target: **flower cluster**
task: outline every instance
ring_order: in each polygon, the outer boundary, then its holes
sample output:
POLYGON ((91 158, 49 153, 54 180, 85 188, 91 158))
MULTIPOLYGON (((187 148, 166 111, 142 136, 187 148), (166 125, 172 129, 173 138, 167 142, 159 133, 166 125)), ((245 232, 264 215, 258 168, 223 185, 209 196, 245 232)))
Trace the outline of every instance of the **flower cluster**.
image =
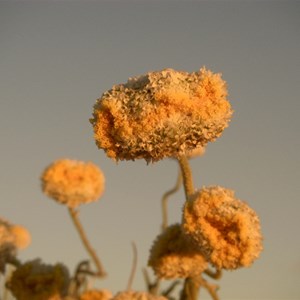
POLYGON ((262 238, 259 219, 254 210, 249 207, 246 203, 236 198, 233 191, 217 186, 205 187, 196 192, 190 200, 185 203, 183 215, 183 230, 199 248, 200 250, 210 262, 218 268, 230 269, 234 269, 245 266, 250 266, 254 260, 258 257, 262 249, 262 238))
POLYGON ((167 157, 174 157, 204 146, 210 141, 214 141, 228 125, 232 112, 230 105, 226 98, 227 94, 226 84, 221 78, 221 74, 214 74, 203 67, 200 71, 191 73, 178 71, 171 69, 148 73, 138 77, 130 78, 127 83, 116 85, 110 90, 104 93, 94 106, 93 118, 90 120, 94 129, 95 140, 98 147, 104 149, 109 157, 118 160, 131 160, 143 158, 147 161, 157 161, 167 157))
MULTIPOLYGON (((95 289, 90 285, 89 276, 102 279, 106 274, 100 260, 88 239, 79 218, 79 205, 98 200, 104 192, 104 174, 94 163, 67 159, 56 160, 45 169, 41 177, 42 189, 45 194, 56 201, 67 206, 71 217, 83 244, 94 264, 95 272, 87 259, 78 263, 74 276, 70 277, 68 269, 62 264, 48 265, 37 259, 22 263, 16 258, 17 250, 26 247, 30 241, 30 235, 25 228, 0 219, 0 272, 4 274, 4 283, 16 300, 174 300, 172 293, 177 284, 183 284, 179 300, 197 300, 200 286, 206 288, 213 299, 218 299, 216 292, 217 286, 208 282, 203 275, 219 279, 222 269, 230 270, 250 266, 262 251, 262 237, 259 218, 253 209, 244 202, 236 198, 233 191, 219 186, 209 186, 195 191, 193 183, 189 160, 204 154, 207 144, 220 136, 230 121, 232 110, 227 98, 226 82, 222 80, 221 76, 203 68, 198 71, 190 73, 166 69, 131 78, 124 84, 115 85, 112 89, 104 93, 94 106, 93 117, 91 121, 97 146, 105 151, 107 156, 115 160, 127 160, 144 159, 148 162, 171 158, 179 163, 181 172, 178 176, 176 186, 162 196, 163 218, 162 232, 157 235, 150 250, 148 264, 153 270, 156 277, 154 283, 150 280, 147 272, 144 273, 148 291, 139 291, 131 290, 133 272, 131 273, 127 290, 119 292, 114 295, 107 289, 95 289), (183 182, 186 199, 184 203, 181 222, 168 226, 166 199, 178 190, 183 182), (161 279, 174 280, 165 291, 159 291, 161 279), (4 268, 8 263, 13 264, 14 268, 9 276, 4 268), (210 265, 216 268, 216 273, 210 269, 210 265)), ((135 271, 136 256, 132 267, 135 271)))
POLYGON ((42 188, 44 193, 58 202, 74 208, 81 204, 87 203, 98 200, 104 190, 104 176, 101 170, 91 162, 87 163, 80 161, 66 159, 60 159, 48 166, 42 175, 42 188))

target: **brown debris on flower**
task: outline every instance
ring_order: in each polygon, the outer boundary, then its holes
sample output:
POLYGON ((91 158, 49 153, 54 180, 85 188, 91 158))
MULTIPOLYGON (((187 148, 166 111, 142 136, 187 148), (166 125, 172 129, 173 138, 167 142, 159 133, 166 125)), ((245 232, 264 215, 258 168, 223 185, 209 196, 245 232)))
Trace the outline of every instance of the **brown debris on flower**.
POLYGON ((41 178, 42 182, 42 189, 45 194, 57 201, 70 207, 74 208, 81 204, 85 204, 94 201, 98 200, 103 193, 104 189, 104 176, 101 170, 93 163, 67 159, 61 159, 56 161, 46 168, 41 178))
POLYGON ((39 259, 35 259, 24 264, 17 268, 13 273, 7 286, 17 300, 39 300, 60 299, 60 297, 66 295, 69 282, 69 273, 66 267, 61 264, 51 265, 43 264, 39 259))
POLYGON ((94 290, 89 290, 81 294, 79 300, 109 300, 113 297, 112 293, 108 290, 104 289, 98 290, 92 289, 94 290))
POLYGON ((226 84, 221 78, 221 74, 214 74, 210 71, 203 68, 196 72, 190 73, 167 69, 155 72, 150 72, 142 76, 131 78, 124 84, 115 85, 112 89, 104 93, 94 106, 93 118, 90 120, 94 129, 94 135, 97 146, 105 151, 110 158, 117 160, 133 160, 142 158, 147 161, 157 161, 166 157, 176 157, 203 146, 219 137, 223 131, 228 125, 232 112, 230 105, 226 98, 227 94, 226 84))
POLYGON ((150 251, 150 256, 147 264, 152 267, 156 275, 160 278, 166 279, 185 278, 197 276, 199 275, 207 268, 208 264, 203 256, 199 251, 197 247, 186 238, 182 231, 181 224, 174 224, 166 228, 162 234, 157 237, 150 251))
POLYGON ((112 299, 113 300, 168 300, 168 299, 162 296, 156 296, 145 292, 131 291, 124 291, 116 294, 112 299))
POLYGON ((217 186, 212 186, 203 188, 199 191, 185 204, 183 212, 183 230, 199 247, 205 256, 207 260, 218 268, 233 269, 250 266, 259 255, 262 250, 262 238, 259 218, 253 209, 252 209, 244 202, 234 197, 234 191, 217 186))

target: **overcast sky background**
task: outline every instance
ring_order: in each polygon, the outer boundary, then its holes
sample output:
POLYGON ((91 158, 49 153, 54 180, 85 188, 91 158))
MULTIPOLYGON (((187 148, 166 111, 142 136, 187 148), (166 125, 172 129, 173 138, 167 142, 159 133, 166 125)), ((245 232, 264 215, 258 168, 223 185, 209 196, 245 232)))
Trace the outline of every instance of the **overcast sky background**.
MULTIPOLYGON (((68 158, 95 162, 106 175, 106 192, 100 201, 81 207, 81 219, 93 246, 98 252, 109 276, 98 285, 116 292, 126 288, 132 261, 131 241, 135 241, 138 248, 138 271, 133 285, 134 289, 141 290, 145 287, 141 270, 147 263, 149 248, 160 229, 161 221, 160 199, 163 193, 175 184, 177 173, 176 161, 167 160, 148 165, 143 161, 114 163, 94 144, 92 127, 89 122, 96 99, 113 85, 124 82, 130 77, 170 67, 178 70, 195 71, 204 65, 215 72, 221 72, 228 84, 230 101, 235 112, 229 126, 220 139, 208 146, 205 156, 192 160, 192 164, 195 186, 217 184, 235 190, 237 197, 247 202, 260 215, 264 239, 264 251, 251 268, 224 273, 219 294, 221 299, 280 299, 285 300, 300 299, 300 241, 299 160, 300 14, 300 1, 180 1, 106 1, 0 1, 0 136, 1 140, 0 173, 0 216, 28 228, 32 236, 32 244, 19 255, 23 261, 39 257, 46 263, 64 262, 73 271, 79 261, 88 257, 74 228, 66 208, 43 195, 40 188, 40 176, 46 166, 58 158, 68 158)), ((170 223, 180 222, 184 194, 182 189, 170 201, 170 223)), ((211 299, 204 291, 201 299, 211 299)))

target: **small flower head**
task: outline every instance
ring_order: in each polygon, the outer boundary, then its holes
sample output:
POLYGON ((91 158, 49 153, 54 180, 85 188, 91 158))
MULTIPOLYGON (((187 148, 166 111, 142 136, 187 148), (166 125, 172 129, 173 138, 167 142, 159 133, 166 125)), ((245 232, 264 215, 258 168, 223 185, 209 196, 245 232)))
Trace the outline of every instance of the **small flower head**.
POLYGON ((167 69, 155 72, 151 72, 141 76, 129 79, 127 83, 116 85, 110 90, 104 93, 94 106, 94 112, 91 120, 94 130, 94 135, 97 146, 105 151, 109 157, 118 160, 133 160, 142 158, 148 161, 157 161, 166 157, 173 157, 190 152, 197 148, 205 146, 210 141, 214 141, 228 125, 232 112, 230 105, 226 98, 227 94, 226 84, 221 78, 221 74, 214 74, 203 67, 200 71, 191 73, 176 71, 172 69, 167 69))
POLYGON ((10 280, 8 284, 9 289, 15 297, 19 300, 39 300, 60 299, 60 296, 66 295, 67 290, 69 283, 69 273, 66 267, 62 264, 50 265, 43 264, 39 259, 35 259, 37 260, 30 261, 19 267, 14 271, 10 280))
POLYGON ((4 273, 6 263, 13 261, 17 254, 17 250, 26 248, 30 244, 31 238, 29 232, 23 227, 18 225, 14 225, 7 221, 1 218, 0 221, 0 272, 4 273))
POLYGON ((31 241, 31 237, 29 231, 25 228, 23 226, 17 225, 13 225, 10 230, 13 235, 14 235, 15 239, 15 244, 18 249, 22 249, 27 248, 31 241))
POLYGON ((79 300, 109 300, 113 297, 112 293, 108 290, 104 289, 98 290, 93 289, 95 290, 89 290, 81 294, 79 300))
POLYGON ((78 205, 87 203, 98 200, 103 193, 104 189, 104 176, 101 170, 97 166, 90 162, 86 163, 85 162, 67 159, 62 159, 56 161, 46 168, 41 178, 42 182, 42 189, 45 194, 57 201, 70 207, 77 207, 78 205))
POLYGON ((199 275, 207 268, 208 264, 195 245, 192 243, 185 237, 179 224, 175 224, 166 228, 164 232, 157 237, 150 251, 150 256, 147 264, 152 267, 156 275, 160 278, 169 279, 193 277, 199 275))
POLYGON ((218 268, 233 269, 250 266, 254 260, 258 257, 262 249, 262 238, 259 218, 253 209, 252 209, 244 202, 234 197, 234 191, 217 186, 210 186, 202 189, 198 192, 185 204, 183 212, 183 230, 201 250, 209 262, 210 262, 218 268))
POLYGON ((168 300, 168 299, 162 296, 156 296, 145 292, 129 291, 123 291, 125 292, 120 292, 115 295, 112 299, 113 300, 168 300))

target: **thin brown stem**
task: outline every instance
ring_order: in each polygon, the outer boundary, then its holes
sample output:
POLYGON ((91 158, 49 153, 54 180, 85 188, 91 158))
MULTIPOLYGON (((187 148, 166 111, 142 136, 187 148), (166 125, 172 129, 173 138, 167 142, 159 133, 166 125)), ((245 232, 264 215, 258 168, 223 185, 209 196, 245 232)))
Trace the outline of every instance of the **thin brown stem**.
POLYGON ((153 295, 157 295, 158 294, 158 290, 160 285, 160 281, 161 281, 158 277, 153 284, 151 281, 149 275, 146 268, 144 268, 143 271, 144 279, 147 287, 147 291, 151 294, 153 295))
POLYGON ((216 269, 215 272, 209 269, 206 269, 204 272, 205 274, 214 279, 220 279, 222 276, 222 270, 220 269, 216 269))
POLYGON ((133 255, 133 262, 131 271, 130 276, 128 281, 127 290, 128 291, 130 291, 131 290, 134 277, 135 273, 136 273, 137 263, 138 257, 136 244, 133 242, 132 241, 133 255))
POLYGON ((98 272, 97 273, 98 277, 104 277, 107 275, 106 274, 100 261, 95 251, 90 244, 90 243, 85 233, 82 225, 79 219, 78 215, 78 211, 77 211, 73 208, 69 208, 69 212, 72 220, 80 236, 81 240, 87 251, 91 257, 96 266, 98 272))
POLYGON ((187 201, 194 192, 194 188, 192 176, 192 172, 190 167, 188 159, 185 155, 182 155, 177 158, 181 169, 183 180, 186 198, 187 201))
POLYGON ((182 181, 182 176, 180 170, 179 170, 176 183, 174 187, 170 190, 164 193, 163 197, 162 198, 162 217, 163 215, 162 231, 163 231, 167 228, 168 224, 168 213, 167 204, 169 196, 170 196, 178 191, 181 185, 182 181))
POLYGON ((218 286, 216 285, 211 284, 206 281, 205 279, 201 278, 201 285, 205 288, 206 288, 208 292, 212 298, 214 300, 220 300, 216 292, 218 288, 218 286))
POLYGON ((200 285, 198 278, 190 277, 188 278, 186 278, 184 282, 184 286, 180 296, 180 300, 197 300, 198 298, 199 291, 200 285))

